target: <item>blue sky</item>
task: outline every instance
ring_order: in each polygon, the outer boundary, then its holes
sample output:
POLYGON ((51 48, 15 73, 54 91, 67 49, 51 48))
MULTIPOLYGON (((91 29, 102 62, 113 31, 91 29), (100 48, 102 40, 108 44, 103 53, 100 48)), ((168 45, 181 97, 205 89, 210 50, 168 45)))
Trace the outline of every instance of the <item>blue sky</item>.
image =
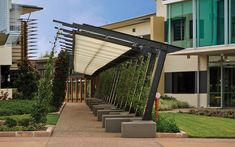
POLYGON ((34 5, 45 8, 43 10, 32 14, 31 17, 38 19, 39 32, 38 39, 39 56, 45 52, 50 50, 52 46, 49 42, 52 41, 55 35, 55 30, 54 28, 56 24, 51 21, 54 19, 72 23, 73 22, 81 23, 85 23, 98 26, 115 22, 122 20, 155 12, 155 0, 13 0, 13 2, 23 4, 34 5))

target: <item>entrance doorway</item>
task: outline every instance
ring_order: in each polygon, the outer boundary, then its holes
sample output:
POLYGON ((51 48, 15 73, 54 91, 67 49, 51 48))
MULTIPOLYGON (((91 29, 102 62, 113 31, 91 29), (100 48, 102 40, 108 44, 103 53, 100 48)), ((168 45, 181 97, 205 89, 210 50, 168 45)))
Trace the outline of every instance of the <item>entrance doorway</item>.
POLYGON ((232 60, 228 60, 235 58, 229 57, 231 58, 225 57, 214 56, 210 57, 209 58, 209 106, 212 107, 235 107, 235 62, 232 60))

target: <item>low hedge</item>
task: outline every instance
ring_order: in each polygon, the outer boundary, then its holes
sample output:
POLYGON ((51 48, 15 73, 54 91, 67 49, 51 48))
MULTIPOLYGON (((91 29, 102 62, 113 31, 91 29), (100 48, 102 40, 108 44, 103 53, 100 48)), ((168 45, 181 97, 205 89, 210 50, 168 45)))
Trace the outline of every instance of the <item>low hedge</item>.
POLYGON ((28 115, 24 115, 21 117, 7 117, 3 125, 0 125, 0 131, 30 131, 43 130, 45 128, 44 125, 40 124, 35 124, 32 119, 33 118, 26 116, 28 115))
POLYGON ((189 108, 190 108, 190 106, 187 102, 181 101, 178 100, 172 97, 165 96, 167 97, 162 97, 160 98, 159 107, 159 111, 163 111, 176 109, 189 108))
POLYGON ((154 110, 152 114, 153 118, 153 119, 156 123, 156 130, 157 132, 166 133, 176 133, 180 132, 180 130, 177 125, 175 119, 171 117, 168 117, 160 113, 157 120, 156 119, 156 114, 154 110))
POLYGON ((192 109, 187 113, 192 114, 198 115, 211 116, 217 117, 230 118, 235 119, 235 109, 192 109))
MULTIPOLYGON (((33 100, 3 100, 5 101, 0 101, 0 116, 9 116, 14 115, 29 114, 31 111, 33 107, 33 104, 36 102, 33 100)), ((56 111, 55 107, 51 106, 49 109, 50 112, 52 112, 56 111)))

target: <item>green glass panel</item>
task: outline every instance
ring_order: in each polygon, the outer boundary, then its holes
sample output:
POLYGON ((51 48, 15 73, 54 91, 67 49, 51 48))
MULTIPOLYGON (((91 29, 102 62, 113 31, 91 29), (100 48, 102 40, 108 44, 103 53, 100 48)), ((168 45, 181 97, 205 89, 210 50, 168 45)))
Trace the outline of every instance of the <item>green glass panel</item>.
POLYGON ((231 42, 234 43, 235 43, 235 9, 234 8, 235 4, 235 0, 231 0, 231 19, 230 17, 231 21, 231 42))
POLYGON ((174 45, 186 48, 192 47, 192 32, 190 32, 192 29, 192 1, 191 0, 187 1, 170 4, 168 8, 170 7, 170 13, 169 18, 170 22, 169 24, 170 40, 169 42, 174 45))
POLYGON ((197 20, 199 25, 198 35, 199 33, 199 45, 197 46, 207 46, 223 44, 224 42, 224 0, 198 0, 198 11, 199 16, 197 16, 197 20))

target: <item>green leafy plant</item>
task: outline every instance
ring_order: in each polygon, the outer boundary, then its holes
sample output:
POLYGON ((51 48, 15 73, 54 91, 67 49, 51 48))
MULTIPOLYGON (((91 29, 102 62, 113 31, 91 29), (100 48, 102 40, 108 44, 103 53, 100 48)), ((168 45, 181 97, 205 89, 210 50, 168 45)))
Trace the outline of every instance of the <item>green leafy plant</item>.
POLYGON ((40 79, 37 93, 35 98, 36 100, 36 102, 33 107, 35 108, 31 110, 31 115, 33 119, 36 124, 45 124, 47 119, 46 120, 46 116, 48 113, 49 109, 53 94, 52 91, 53 70, 53 66, 54 48, 51 52, 48 62, 45 67, 45 71, 44 76, 40 79))
POLYGON ((177 100, 176 98, 167 96, 162 96, 159 101, 160 105, 159 103, 159 110, 162 111, 170 110, 175 109, 188 108, 192 107, 186 102, 177 100))
POLYGON ((31 117, 29 118, 25 118, 17 120, 17 124, 18 126, 22 126, 26 127, 32 124, 33 122, 32 118, 31 117))
POLYGON ((7 118, 4 124, 5 125, 10 128, 13 127, 17 126, 17 121, 16 120, 11 118, 7 118))
POLYGON ((175 118, 165 116, 160 114, 158 118, 158 120, 156 120, 155 110, 154 112, 153 110, 153 120, 156 121, 156 128, 157 130, 155 131, 160 132, 171 133, 175 133, 180 132, 180 131, 174 119, 175 118))
POLYGON ((192 109, 187 113, 191 114, 200 115, 208 116, 219 117, 230 118, 235 119, 235 110, 233 109, 192 109))
POLYGON ((103 99, 111 96, 115 96, 115 105, 116 103, 119 108, 121 108, 134 112, 138 111, 141 116, 143 113, 147 98, 148 98, 149 94, 151 79, 151 72, 147 72, 149 60, 150 55, 142 55, 135 58, 133 58, 113 68, 107 70, 103 72, 99 75, 99 84, 97 90, 96 96, 103 99))
POLYGON ((37 84, 38 86, 39 75, 32 66, 29 61, 25 59, 26 60, 22 60, 18 65, 18 76, 16 80, 15 85, 18 90, 18 92, 22 93, 22 98, 27 99, 32 99, 34 95, 34 94, 37 90, 38 89, 37 84))
POLYGON ((55 61, 54 69, 55 69, 53 82, 52 93, 53 91, 53 96, 51 101, 51 105, 56 106, 54 107, 58 110, 61 106, 64 100, 65 96, 66 80, 68 75, 69 65, 69 56, 66 51, 64 51, 62 50, 58 55, 58 56, 55 61))

